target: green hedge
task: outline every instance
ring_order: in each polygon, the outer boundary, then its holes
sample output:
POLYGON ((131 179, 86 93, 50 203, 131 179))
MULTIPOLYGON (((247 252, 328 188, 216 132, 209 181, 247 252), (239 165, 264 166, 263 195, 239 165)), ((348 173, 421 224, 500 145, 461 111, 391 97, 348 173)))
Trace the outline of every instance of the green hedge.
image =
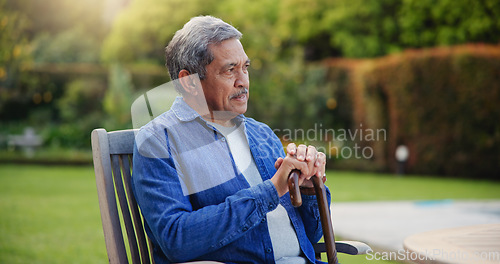
MULTIPOLYGON (((465 45, 453 47, 418 50, 410 50, 403 53, 373 60, 357 61, 355 67, 351 67, 349 91, 353 105, 353 130, 362 124, 364 128, 387 129, 387 140, 363 142, 374 149, 373 163, 394 171, 397 164, 394 157, 395 148, 400 144, 406 144, 411 152, 406 169, 411 173, 417 173, 484 178, 500 178, 500 46, 476 45, 465 45)), ((342 66, 338 63, 329 63, 330 70, 342 66)))

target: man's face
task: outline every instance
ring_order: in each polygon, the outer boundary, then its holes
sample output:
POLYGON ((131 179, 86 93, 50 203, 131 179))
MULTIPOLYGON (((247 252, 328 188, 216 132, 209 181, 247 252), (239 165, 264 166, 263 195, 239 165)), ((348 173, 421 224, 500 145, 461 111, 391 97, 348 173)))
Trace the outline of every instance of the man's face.
POLYGON ((201 83, 210 112, 214 114, 216 118, 232 118, 237 115, 245 113, 247 109, 247 104, 249 97, 248 88, 249 90, 249 76, 248 69, 250 62, 239 40, 235 39, 228 39, 216 45, 210 45, 209 47, 215 59, 210 64, 206 66, 206 77, 201 83), (218 114, 217 111, 223 111, 227 113, 218 112, 218 114))

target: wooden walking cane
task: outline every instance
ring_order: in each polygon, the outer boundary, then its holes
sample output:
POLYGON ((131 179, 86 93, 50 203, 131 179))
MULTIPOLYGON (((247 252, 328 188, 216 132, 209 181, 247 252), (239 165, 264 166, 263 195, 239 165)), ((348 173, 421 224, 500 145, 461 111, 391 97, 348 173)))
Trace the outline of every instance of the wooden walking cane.
MULTIPOLYGON (((329 264, 338 264, 337 253, 335 245, 335 241, 333 228, 331 220, 330 212, 328 206, 326 191, 323 181, 321 181, 319 177, 313 175, 312 179, 315 191, 318 204, 318 208, 320 213, 320 217, 322 226, 328 261, 329 264)), ((299 170, 292 170, 289 176, 288 182, 290 195, 292 204, 294 207, 298 207, 302 205, 302 200, 300 191, 300 187, 298 183, 300 172, 299 170)))

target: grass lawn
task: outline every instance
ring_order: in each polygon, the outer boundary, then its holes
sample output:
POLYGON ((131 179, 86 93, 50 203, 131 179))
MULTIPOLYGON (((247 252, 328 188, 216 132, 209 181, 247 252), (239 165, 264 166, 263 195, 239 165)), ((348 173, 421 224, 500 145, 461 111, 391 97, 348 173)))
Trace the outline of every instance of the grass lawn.
MULTIPOLYGON (((94 176, 93 167, 38 166, 28 165, 0 165, 0 263, 108 263, 101 226, 94 176)), ((368 173, 338 172, 329 171, 327 184, 332 190, 333 202, 344 201, 437 199, 500 199, 500 182, 470 180, 436 179, 425 177, 399 177, 368 173)), ((358 263, 394 263, 373 260, 369 261, 363 256, 354 257, 338 255, 343 264, 358 263)))
POLYGON ((14 264, 19 263, 107 263, 107 257, 101 225, 94 176, 92 167, 51 167, 20 165, 0 165, 0 263, 14 264))
POLYGON ((332 193, 332 202, 347 201, 376 201, 399 200, 424 200, 447 199, 500 199, 500 182, 495 182, 484 180, 456 179, 444 178, 435 178, 411 175, 398 176, 391 174, 380 174, 370 173, 327 171, 327 183, 332 193))

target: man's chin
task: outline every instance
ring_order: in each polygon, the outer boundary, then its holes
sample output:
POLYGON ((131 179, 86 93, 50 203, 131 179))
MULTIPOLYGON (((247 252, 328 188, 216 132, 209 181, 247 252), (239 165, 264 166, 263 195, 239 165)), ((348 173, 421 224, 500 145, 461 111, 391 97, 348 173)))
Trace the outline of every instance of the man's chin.
POLYGON ((241 106, 236 108, 234 112, 238 115, 243 114, 245 114, 247 110, 247 105, 245 102, 245 104, 241 106))

